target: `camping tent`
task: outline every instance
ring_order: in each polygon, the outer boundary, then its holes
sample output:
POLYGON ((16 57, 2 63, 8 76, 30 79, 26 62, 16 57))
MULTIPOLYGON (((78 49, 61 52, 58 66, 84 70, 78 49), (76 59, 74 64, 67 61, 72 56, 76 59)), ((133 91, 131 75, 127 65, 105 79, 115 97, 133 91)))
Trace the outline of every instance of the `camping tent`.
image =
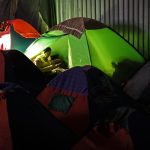
MULTIPOLYGON (((10 82, 0 84, 1 95, 0 112, 0 121, 4 124, 0 125, 0 130, 2 135, 5 135, 0 137, 0 148, 3 150, 7 147, 10 147, 10 142, 13 146, 13 150, 39 149, 63 149, 61 150, 71 149, 82 137, 84 135, 99 122, 106 120, 107 124, 110 121, 115 121, 120 124, 125 118, 128 111, 128 106, 126 109, 126 102, 128 101, 123 93, 119 93, 119 89, 114 85, 108 77, 99 70, 95 68, 91 67, 75 67, 68 70, 57 76, 52 80, 48 84, 39 94, 37 99, 33 96, 33 92, 15 83, 8 83, 10 82), (81 76, 82 84, 79 80, 81 76), (97 83, 97 78, 99 79, 97 83), (1 105, 4 103, 6 105, 1 105), (125 106, 125 109, 122 108, 125 106), (44 107, 42 106, 44 103, 44 107), (48 106, 48 110, 46 109, 48 106), (58 117, 60 114, 60 118, 58 117), (1 129, 5 129, 4 131, 1 129)), ((95 141, 99 141, 99 145, 105 148, 108 145, 121 145, 121 147, 128 145, 128 140, 125 140, 126 134, 121 135, 123 136, 117 135, 120 128, 112 134, 111 133, 112 140, 108 140, 110 136, 102 136, 95 141), (116 137, 123 140, 115 141, 116 137), (105 140, 104 146, 100 141, 104 141, 105 140), (123 146, 119 143, 124 143, 123 146)), ((95 135, 99 134, 97 131, 95 135)), ((91 141, 89 139, 88 145, 91 141)), ((32 72, 28 73, 32 75, 32 72)), ((12 150, 8 148, 7 150, 12 150)))
MULTIPOLYGON (((37 98, 49 112, 51 112, 55 117, 63 122, 66 126, 77 134, 82 135, 83 132, 86 133, 86 138, 79 141, 79 146, 76 150, 85 149, 96 149, 94 150, 104 149, 119 150, 120 148, 113 147, 116 140, 118 146, 122 140, 121 149, 125 149, 123 143, 125 142, 125 147, 130 150, 130 138, 126 139, 125 138, 124 134, 117 133, 116 136, 120 135, 119 139, 115 140, 112 133, 109 137, 109 132, 106 134, 104 133, 103 122, 105 125, 110 122, 121 123, 121 126, 129 128, 127 134, 130 133, 134 141, 133 142, 135 148, 139 150, 146 149, 146 146, 150 147, 149 146, 150 139, 146 137, 150 132, 148 127, 150 124, 150 118, 148 114, 144 112, 142 107, 135 101, 129 97, 119 88, 113 83, 109 77, 104 74, 99 70, 93 67, 85 66, 87 67, 74 67, 60 74, 50 81, 37 98), (101 124, 99 130, 95 127, 95 134, 87 133, 88 129, 93 125, 95 125, 97 121, 101 124), (133 114, 133 110, 127 109, 132 107, 136 108, 136 110, 133 114), (112 142, 110 142, 110 137, 112 137, 112 142), (130 119, 128 121, 128 114, 130 119), (139 114, 140 119, 137 118, 139 114), (100 134, 102 130, 102 135, 100 134)), ((110 130, 108 126, 107 131, 110 130)))
MULTIPOLYGON (((47 85, 39 94, 36 98, 55 116, 60 120, 67 126, 77 134, 80 134, 86 131, 90 126, 95 124, 98 119, 101 123, 108 114, 107 114, 110 110, 110 114, 114 114, 112 112, 114 109, 121 108, 121 109, 116 110, 116 116, 113 118, 120 120, 121 115, 128 112, 128 108, 124 108, 125 106, 128 107, 128 97, 122 93, 119 92, 120 89, 111 81, 111 79, 98 69, 94 67, 88 66, 81 67, 77 66, 67 70, 53 78, 47 85), (118 94, 114 94, 115 91, 118 94), (104 118, 102 117, 104 114, 104 118)), ((107 119, 110 121, 109 116, 107 119)))
MULTIPOLYGON (((0 84, 1 93, 0 94, 0 129, 1 133, 0 140, 0 149, 14 150, 39 149, 71 149, 77 142, 77 147, 81 145, 83 147, 78 149, 84 149, 88 145, 98 149, 101 147, 120 150, 119 147, 123 148, 130 144, 130 136, 123 127, 117 128, 110 123, 113 121, 120 124, 126 121, 127 113, 131 104, 138 104, 131 99, 116 86, 111 80, 111 79, 99 70, 93 67, 85 66, 87 67, 74 67, 60 74, 50 81, 38 95, 36 99, 33 93, 37 87, 33 82, 39 80, 41 85, 43 80, 41 80, 42 76, 31 62, 30 60, 26 61, 27 60, 21 52, 10 50, 6 56, 7 51, 1 51, 1 59, 4 53, 6 62, 16 60, 16 62, 12 65, 15 69, 12 71, 19 72, 21 65, 17 63, 17 59, 16 58, 22 59, 27 70, 24 72, 28 73, 28 77, 24 78, 23 74, 16 74, 15 78, 19 78, 13 83, 6 82, 0 84), (98 129, 96 124, 103 121, 106 126, 109 120, 110 122, 105 131, 101 123, 98 129), (23 84, 20 83, 30 83, 34 86, 32 90, 23 84), (95 131, 91 134, 92 129, 88 132, 94 126, 95 131), (40 105, 44 105, 44 107, 40 105)), ((150 139, 146 137, 149 133, 150 118, 143 113, 139 112, 131 116, 129 124, 129 130, 134 140, 133 144, 140 150, 146 149, 149 145, 150 139), (139 121, 139 114, 142 121, 139 121)), ((77 150, 76 147, 72 150, 77 150)))
MULTIPOLYGON (((150 106, 149 104, 149 100, 150 94, 149 92, 150 88, 150 60, 146 62, 145 63, 135 74, 133 74, 125 85, 124 87, 124 91, 131 97, 136 100, 139 101, 145 105, 146 105, 150 106)), ((149 110, 150 112, 150 109, 149 110)))
POLYGON ((0 49, 3 50, 12 49, 16 49, 20 51, 24 52, 27 47, 36 39, 34 38, 38 38, 40 35, 37 30, 28 23, 21 19, 16 19, 12 20, 9 20, 1 22, 0 23, 0 49))
POLYGON ((125 80, 144 62, 144 58, 138 53, 134 47, 133 47, 120 36, 110 28, 104 24, 100 23, 100 22, 93 19, 87 18, 78 17, 78 18, 69 19, 53 27, 52 27, 50 31, 44 34, 38 39, 36 40, 29 46, 25 52, 25 55, 31 59, 39 53, 45 48, 49 46, 53 48, 53 54, 59 54, 62 59, 68 62, 68 67, 70 68, 75 66, 92 65, 100 69, 108 75, 112 77, 118 84, 125 80))
POLYGON ((69 146, 72 144, 76 137, 72 133, 69 129, 64 126, 45 109, 42 107, 29 91, 20 86, 20 85, 12 83, 1 83, 0 86, 1 91, 0 96, 1 96, 0 107, 0 123, 1 121, 0 128, 1 133, 0 140, 0 149, 3 150, 27 150, 39 149, 43 150, 50 149, 69 149, 69 146))

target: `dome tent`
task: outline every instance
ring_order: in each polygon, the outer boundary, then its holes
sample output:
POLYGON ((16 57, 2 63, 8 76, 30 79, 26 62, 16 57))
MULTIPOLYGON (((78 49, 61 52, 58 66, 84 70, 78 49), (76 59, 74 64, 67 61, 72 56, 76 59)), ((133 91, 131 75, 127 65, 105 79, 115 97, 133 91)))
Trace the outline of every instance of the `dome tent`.
POLYGON ((0 23, 0 30, 1 28, 0 35, 0 49, 3 50, 14 49, 18 50, 22 52, 24 52, 27 47, 37 38, 40 36, 40 35, 37 30, 28 23, 25 21, 21 19, 13 19, 15 20, 10 20, 4 21, 0 23))
POLYGON ((25 55, 31 59, 39 53, 45 48, 49 46, 52 47, 52 53, 60 55, 60 57, 68 63, 69 68, 76 66, 91 65, 96 67, 100 69, 108 75, 112 77, 116 82, 120 84, 125 80, 144 62, 144 58, 138 53, 134 47, 133 47, 125 40, 115 32, 109 27, 93 19, 87 18, 78 17, 76 18, 69 19, 59 24, 52 27, 49 32, 45 33, 41 37, 37 39, 29 46, 25 52, 25 55))
MULTIPOLYGON (((0 118, 3 122, 6 116, 8 118, 7 123, 8 127, 5 131, 11 130, 8 132, 12 135, 8 137, 12 139, 13 150, 18 150, 33 149, 37 148, 42 149, 64 149, 64 150, 73 148, 75 143, 79 141, 83 134, 86 134, 98 121, 102 122, 103 120, 116 121, 122 122, 125 118, 128 105, 124 94, 120 93, 118 88, 114 85, 108 77, 99 70, 95 68, 91 67, 74 67, 59 75, 48 83, 46 87, 39 93, 37 99, 33 96, 31 92, 26 89, 18 84, 12 83, 1 83, 0 88, 2 92, 2 101, 0 102, 5 102, 6 105, 0 105, 1 108, 6 108, 6 112, 8 113, 4 118, 0 118), (61 96, 65 96, 64 99, 59 99, 58 95, 61 96), (81 74, 82 81, 82 85, 79 79, 81 74), (125 109, 117 109, 123 106, 125 109), (98 83, 95 77, 99 78, 98 83), (71 96, 74 99, 71 102, 71 96), (65 101, 64 105, 61 104, 65 101), (77 73, 77 76, 74 74, 77 73), (52 102, 52 98, 54 98, 52 102), (40 105, 44 105, 44 107, 40 105), (49 108, 47 111, 47 107, 49 108), (53 111, 54 109, 55 113, 53 111)), ((118 140, 113 142, 109 141, 109 137, 110 136, 106 137, 106 142, 104 148, 108 143, 112 146, 119 145, 119 150, 121 150, 120 143, 123 143, 125 147, 129 142, 123 139, 129 139, 129 135, 124 134, 121 136, 117 136, 117 138, 122 138, 118 145, 118 140)), ((116 136, 117 133, 120 132, 120 127, 112 136, 111 134, 112 139, 116 139, 116 136)), ((9 145, 0 142, 4 148, 9 145)), ((0 109, 3 113, 3 110, 5 109, 0 109)), ((1 141, 4 139, 1 137, 1 141)), ((101 142, 99 145, 101 146, 101 142)))
MULTIPOLYGON (((0 105, 1 109, 0 118, 3 126, 0 126, 0 130, 5 128, 1 134, 5 136, 1 136, 0 145, 3 149, 10 146, 11 138, 12 138, 13 146, 14 150, 41 148, 39 149, 47 148, 66 149, 72 147, 79 140, 77 135, 82 133, 98 121, 116 121, 122 123, 128 111, 128 107, 134 106, 139 109, 139 105, 125 94, 111 81, 111 79, 98 69, 89 66, 83 67, 74 67, 58 75, 47 84, 42 82, 44 79, 41 73, 37 70, 36 66, 32 64, 30 60, 26 58, 21 52, 12 50, 8 51, 2 51, 0 57, 5 56, 6 64, 7 65, 8 58, 13 58, 10 60, 16 60, 16 63, 14 63, 15 69, 12 70, 17 72, 15 79, 15 83, 0 83, 1 95, 0 105), (22 73, 17 73, 23 65, 27 70, 25 71, 28 75, 27 79, 22 73), (24 62, 18 64, 16 58, 20 58, 24 62), (41 84, 44 83, 44 89, 41 91, 41 84), (37 89, 39 83, 41 93, 37 89), (3 142, 6 136, 8 141, 3 142), (8 52, 7 56, 2 54, 8 52), (45 106, 41 107, 40 103, 45 106), (34 86, 30 86, 29 82, 34 86), (37 95, 37 99, 35 99, 35 95, 37 95), (10 132, 12 136, 9 136, 10 132), (46 107, 46 110, 43 108, 46 107)), ((116 143, 119 147, 117 137, 119 141, 124 143, 125 148, 130 137, 127 133, 126 140, 125 139, 126 132, 117 136, 122 130, 119 129, 113 133, 112 139, 107 136, 106 142, 102 143, 95 139, 90 139, 89 143, 83 141, 83 146, 90 144, 91 140, 96 144, 101 147, 101 144, 104 146, 115 146, 116 143), (112 141, 116 139, 118 143, 112 141)), ((141 135, 137 130, 142 124, 142 132, 147 135, 149 134, 148 126, 150 123, 149 115, 146 122, 139 124, 139 119, 133 120, 131 116, 131 127, 129 131, 131 132, 134 138, 136 145, 141 135), (135 123, 137 128, 135 129, 135 123), (146 130, 145 127, 145 123, 146 123, 146 130)), ((148 138, 144 142, 149 148, 149 140, 148 138)), ((3 71, 0 77, 1 82, 3 82, 3 71)), ((4 68, 1 63, 1 70, 5 69, 4 68)), ((91 137, 87 132, 87 138, 91 137)), ((138 145, 143 141, 139 140, 138 145)), ((10 71, 9 70, 8 72, 11 76, 10 71)), ((10 67, 6 69, 7 71, 10 67)), ((142 110, 144 109, 140 106, 142 110)), ((101 137, 102 141, 103 137, 101 137)), ((141 148, 145 147, 145 145, 141 148)))

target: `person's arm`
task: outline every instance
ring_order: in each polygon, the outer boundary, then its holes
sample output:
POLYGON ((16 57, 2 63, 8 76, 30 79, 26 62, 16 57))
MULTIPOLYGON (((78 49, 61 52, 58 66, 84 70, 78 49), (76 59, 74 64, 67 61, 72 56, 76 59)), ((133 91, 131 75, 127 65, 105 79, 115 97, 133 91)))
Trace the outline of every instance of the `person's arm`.
POLYGON ((41 68, 43 66, 43 62, 38 58, 37 58, 32 62, 39 68, 41 68))
POLYGON ((39 68, 43 68, 48 66, 51 65, 51 61, 49 60, 45 61, 42 55, 40 57, 39 55, 36 59, 35 57, 34 64, 39 68))
POLYGON ((41 71, 44 72, 53 71, 51 70, 55 69, 61 65, 59 64, 52 64, 54 65, 49 65, 45 67, 40 68, 41 71))

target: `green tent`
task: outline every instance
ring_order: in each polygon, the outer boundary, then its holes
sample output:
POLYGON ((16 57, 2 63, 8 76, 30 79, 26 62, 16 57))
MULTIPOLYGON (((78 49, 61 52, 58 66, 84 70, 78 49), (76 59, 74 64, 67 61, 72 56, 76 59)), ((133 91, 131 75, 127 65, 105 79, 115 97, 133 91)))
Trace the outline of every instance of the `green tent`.
POLYGON ((36 40, 29 46, 25 52, 25 55, 31 59, 41 52, 44 49, 49 46, 52 48, 52 55, 57 54, 67 63, 69 68, 76 66, 90 65, 94 66, 98 68, 111 77, 119 84, 126 80, 138 68, 144 63, 144 58, 138 53, 136 49, 120 36, 109 27, 93 19, 87 18, 77 17, 79 18, 75 18, 69 19, 51 28, 49 32, 42 34, 41 37, 36 40))

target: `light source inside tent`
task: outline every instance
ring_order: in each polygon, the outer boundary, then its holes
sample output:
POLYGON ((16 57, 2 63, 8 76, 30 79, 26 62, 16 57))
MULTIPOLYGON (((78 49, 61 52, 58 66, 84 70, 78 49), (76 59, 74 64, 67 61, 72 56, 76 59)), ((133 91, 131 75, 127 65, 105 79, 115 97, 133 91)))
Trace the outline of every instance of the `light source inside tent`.
MULTIPOLYGON (((82 18, 78 17, 80 18, 75 18, 69 19, 57 25, 52 28, 53 29, 44 35, 47 35, 46 40, 49 40, 50 45, 49 46, 53 48, 53 53, 56 53, 64 58, 65 62, 68 62, 68 67, 70 68, 76 66, 92 65, 98 68, 111 77, 119 84, 125 80, 145 62, 144 58, 141 54, 137 52, 137 50, 124 39, 108 27, 95 20, 88 18, 82 18), (51 39, 54 37, 50 36, 52 32, 59 32, 62 31, 63 36, 59 37, 56 34, 52 35, 58 38, 53 43, 51 39), (82 27, 86 24, 85 28, 82 27), (82 30, 79 33, 78 30, 82 30)), ((35 42, 25 51, 25 55, 30 58, 35 57, 30 55, 29 56, 29 52, 36 51, 32 46, 37 42, 42 46, 39 37, 39 40, 35 42)), ((44 40, 43 37, 40 39, 44 40)), ((42 50, 45 48, 44 46, 42 50)))
MULTIPOLYGON (((63 36, 57 36, 60 30, 50 32, 41 37, 31 44, 27 49, 25 53, 27 57, 31 58, 33 57, 41 51, 48 46, 52 47, 53 51, 53 54, 58 54, 62 56, 68 64, 69 69, 70 68, 74 66, 92 65, 97 67, 110 76, 112 76, 117 70, 117 66, 124 67, 126 62, 127 63, 133 64, 132 66, 133 68, 136 62, 140 64, 141 62, 141 65, 144 61, 144 60, 141 55, 140 56, 133 47, 123 39, 111 30, 108 28, 104 28, 102 29, 90 30, 86 30, 79 39, 74 36, 70 34, 65 35, 67 34, 62 33, 63 36), (53 32, 53 35, 52 37, 52 33, 53 32)), ((123 72, 125 72, 129 69, 133 69, 131 68, 124 68, 123 72)))
POLYGON ((34 41, 35 42, 31 44, 27 49, 25 53, 30 59, 34 57, 44 50, 45 48, 51 46, 53 42, 54 43, 58 38, 59 37, 51 37, 51 39, 50 41, 48 37, 40 37, 40 39, 39 38, 34 41), (40 42, 38 41, 40 40, 40 42))
POLYGON ((0 43, 1 43, 0 47, 2 50, 13 49, 20 50, 18 51, 24 52, 29 45, 37 38, 40 36, 40 35, 37 30, 28 23, 25 21, 21 19, 15 19, 13 20, 9 20, 0 22, 0 43), (8 34, 9 36, 9 37, 7 36, 8 34), (6 43, 7 41, 7 45, 6 43), (6 38, 7 37, 9 38, 6 38))
POLYGON ((87 65, 91 65, 91 62, 89 54, 88 45, 86 38, 86 35, 84 34, 79 38, 81 39, 74 37, 76 36, 66 34, 63 32, 58 30, 56 31, 49 32, 45 34, 44 34, 38 39, 33 42, 27 49, 25 52, 25 54, 28 58, 32 59, 36 56, 47 47, 50 46, 52 49, 52 55, 59 55, 67 64, 68 62, 68 67, 70 68, 74 66, 82 66, 86 64, 87 65))
POLYGON ((6 34, 1 36, 0 34, 0 50, 6 50, 11 48, 11 45, 10 34, 6 34))
POLYGON ((11 39, 10 34, 10 27, 9 29, 10 24, 6 21, 1 21, 0 24, 0 50, 4 50, 12 48, 11 47, 11 44, 10 37, 11 39))

